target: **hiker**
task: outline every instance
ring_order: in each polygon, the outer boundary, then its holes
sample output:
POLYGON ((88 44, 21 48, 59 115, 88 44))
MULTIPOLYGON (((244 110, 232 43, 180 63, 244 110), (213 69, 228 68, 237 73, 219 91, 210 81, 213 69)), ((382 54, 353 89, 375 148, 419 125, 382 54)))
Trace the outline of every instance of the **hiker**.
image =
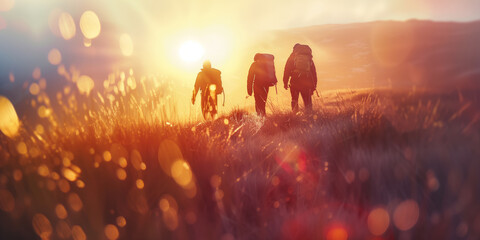
POLYGON ((290 90, 292 98, 291 107, 294 112, 298 112, 298 101, 299 95, 301 95, 306 109, 308 111, 312 110, 312 97, 313 93, 316 89, 317 79, 316 69, 313 61, 312 50, 308 45, 303 45, 298 43, 293 47, 293 51, 286 62, 283 79, 284 87, 287 90, 290 86, 290 90), (290 79, 290 85, 288 84, 290 79))
POLYGON ((211 67, 211 62, 207 60, 203 62, 203 67, 199 73, 198 73, 194 87, 192 98, 192 104, 195 104, 196 96, 199 90, 201 90, 201 103, 202 113, 205 119, 206 119, 209 112, 212 118, 216 115, 217 111, 217 95, 223 92, 221 77, 221 72, 217 69, 211 67))
POLYGON ((255 102, 255 107, 256 111, 259 116, 266 116, 266 104, 269 87, 276 85, 277 79, 275 74, 274 61, 274 56, 270 54, 265 54, 257 53, 254 58, 254 62, 251 64, 248 75, 247 80, 247 91, 249 96, 253 95, 252 94, 252 89, 254 94, 255 102))

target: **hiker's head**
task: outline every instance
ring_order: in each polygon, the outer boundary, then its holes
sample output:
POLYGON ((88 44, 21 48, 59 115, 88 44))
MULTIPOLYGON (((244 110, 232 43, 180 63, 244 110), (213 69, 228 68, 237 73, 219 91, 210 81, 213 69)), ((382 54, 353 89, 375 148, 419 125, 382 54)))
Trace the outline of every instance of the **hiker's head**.
POLYGON ((203 63, 203 69, 207 69, 211 68, 211 62, 209 60, 205 60, 203 63))

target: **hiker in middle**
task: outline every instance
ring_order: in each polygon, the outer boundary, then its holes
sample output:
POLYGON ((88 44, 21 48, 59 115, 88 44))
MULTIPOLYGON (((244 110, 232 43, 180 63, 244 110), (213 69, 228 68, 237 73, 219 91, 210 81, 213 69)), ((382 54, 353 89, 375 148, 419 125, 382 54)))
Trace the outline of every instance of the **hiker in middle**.
POLYGON ((293 112, 297 112, 299 107, 298 102, 299 95, 301 95, 306 109, 308 111, 312 110, 312 96, 317 86, 317 78, 316 69, 313 60, 312 49, 307 45, 303 45, 298 43, 294 45, 292 54, 289 57, 286 63, 283 76, 284 88, 287 90, 290 86, 291 95, 292 98, 291 105, 293 112), (288 83, 290 79, 290 85, 288 83))
POLYGON ((265 54, 257 53, 254 58, 254 62, 251 64, 248 75, 247 82, 247 89, 248 95, 252 96, 252 89, 254 95, 255 101, 255 105, 256 111, 259 116, 266 116, 266 104, 269 88, 270 87, 276 85, 277 79, 275 73, 274 60, 274 56, 270 54, 265 54))

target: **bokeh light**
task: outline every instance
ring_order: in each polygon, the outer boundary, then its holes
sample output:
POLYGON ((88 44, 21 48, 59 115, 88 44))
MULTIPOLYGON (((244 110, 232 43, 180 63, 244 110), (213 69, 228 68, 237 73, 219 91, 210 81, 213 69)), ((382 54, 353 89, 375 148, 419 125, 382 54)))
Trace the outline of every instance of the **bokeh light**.
POLYGON ((75 23, 73 18, 70 14, 66 12, 62 12, 59 16, 58 20, 58 24, 61 35, 65 40, 69 40, 73 38, 75 36, 76 32, 76 28, 75 23))
POLYGON ((372 210, 368 216, 367 223, 368 228, 370 232, 374 235, 379 236, 383 234, 388 228, 390 223, 390 218, 388 212, 383 208, 377 208, 373 210, 372 210))
POLYGON ((93 39, 97 37, 100 33, 101 29, 100 21, 98 17, 95 12, 88 10, 83 13, 80 18, 80 22, 79 24, 81 31, 86 38, 89 39, 93 39))
POLYGON ((61 54, 59 50, 55 48, 54 48, 50 50, 48 54, 48 60, 50 64, 55 65, 61 64, 60 63, 62 59, 61 54))
POLYGON ((79 77, 77 81, 77 88, 79 89, 80 93, 85 94, 88 96, 94 87, 94 82, 89 76, 83 75, 79 77))
POLYGON ((134 47, 133 42, 129 34, 124 33, 126 34, 122 34, 119 39, 119 44, 121 52, 124 56, 131 56, 133 53, 134 47))
POLYGON ((20 127, 20 123, 17 114, 13 105, 6 97, 0 96, 0 131, 8 137, 12 138, 16 136, 18 132, 20 127))
POLYGON ((125 227, 127 223, 125 217, 121 216, 119 216, 116 218, 116 222, 119 227, 125 227))
POLYGON ((331 228, 327 233, 326 238, 328 240, 347 240, 348 238, 348 233, 344 227, 339 226, 331 228))
POLYGON ((393 219, 393 221, 395 225, 399 230, 406 231, 411 229, 417 223, 419 216, 419 207, 416 201, 412 200, 406 200, 402 202, 396 207, 396 208, 394 212, 393 219))
POLYGON ((38 236, 42 239, 50 239, 51 236, 53 232, 53 229, 51 224, 49 220, 45 215, 38 213, 33 216, 32 223, 34 229, 38 236))
POLYGON ((115 225, 109 224, 105 226, 104 231, 106 237, 110 240, 114 240, 119 238, 119 233, 118 229, 115 225))
POLYGON ((15 206, 15 199, 11 193, 11 192, 5 189, 0 189, 0 210, 7 212, 11 212, 14 210, 15 206))
POLYGON ((183 187, 185 187, 189 185, 192 180, 192 173, 188 164, 188 163, 183 160, 176 160, 172 165, 171 170, 171 174, 174 179, 177 183, 183 187))
POLYGON ((65 209, 64 205, 60 204, 56 204, 58 205, 55 207, 55 211, 56 215, 59 219, 66 219, 68 216, 67 210, 65 209))
POLYGON ((85 233, 81 227, 77 225, 76 225, 72 227, 72 236, 74 240, 86 240, 87 238, 85 233))

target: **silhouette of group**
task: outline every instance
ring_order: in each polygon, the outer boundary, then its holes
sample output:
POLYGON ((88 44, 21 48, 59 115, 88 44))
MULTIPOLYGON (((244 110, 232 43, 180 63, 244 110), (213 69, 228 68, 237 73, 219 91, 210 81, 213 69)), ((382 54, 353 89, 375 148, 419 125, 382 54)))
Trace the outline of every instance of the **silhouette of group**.
MULTIPOLYGON (((307 45, 297 44, 294 45, 293 50, 286 62, 284 70, 283 81, 285 90, 290 89, 292 99, 291 102, 292 112, 299 112, 298 100, 301 95, 307 112, 312 110, 312 96, 317 86, 317 76, 311 48, 307 45)), ((248 72, 247 83, 247 92, 249 96, 254 95, 256 112, 260 116, 266 116, 266 104, 269 88, 276 85, 277 81, 274 64, 274 55, 262 53, 257 53, 254 57, 254 62, 252 63, 248 72)), ((210 61, 205 61, 203 68, 197 76, 192 98, 192 104, 194 104, 197 93, 201 90, 201 97, 202 113, 205 118, 209 115, 213 117, 216 113, 217 95, 222 93, 223 90, 220 71, 211 67, 210 61)))

